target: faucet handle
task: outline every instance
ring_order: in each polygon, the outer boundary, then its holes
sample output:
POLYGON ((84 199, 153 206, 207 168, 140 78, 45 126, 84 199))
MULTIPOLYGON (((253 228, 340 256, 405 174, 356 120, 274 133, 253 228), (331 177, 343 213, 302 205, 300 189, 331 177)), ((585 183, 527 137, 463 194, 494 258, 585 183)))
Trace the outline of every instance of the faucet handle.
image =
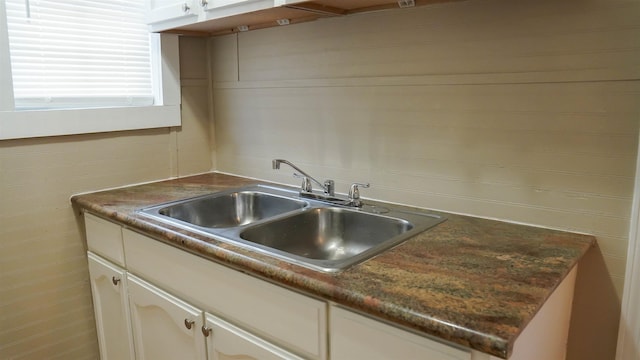
POLYGON ((296 173, 294 173, 293 176, 297 178, 301 178, 302 180, 301 190, 304 192, 308 192, 308 193, 312 192, 312 184, 310 179, 306 176, 296 173))
POLYGON ((324 181, 324 192, 326 195, 333 196, 335 195, 335 184, 334 180, 331 180, 329 179, 324 181))
POLYGON ((359 187, 365 188, 369 188, 371 184, 367 183, 353 183, 350 187, 349 193, 348 195, 349 199, 353 205, 358 207, 362 206, 362 201, 361 203, 360 196, 359 187))

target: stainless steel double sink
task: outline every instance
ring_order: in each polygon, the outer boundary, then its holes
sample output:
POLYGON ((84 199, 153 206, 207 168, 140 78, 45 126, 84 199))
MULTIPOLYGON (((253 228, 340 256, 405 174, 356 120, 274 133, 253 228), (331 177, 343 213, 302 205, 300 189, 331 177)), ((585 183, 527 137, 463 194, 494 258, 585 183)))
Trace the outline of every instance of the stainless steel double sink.
POLYGON ((296 191, 282 187, 255 185, 157 205, 141 209, 139 213, 168 224, 193 231, 273 256, 289 262, 324 272, 335 272, 366 260, 445 220, 443 216, 423 211, 406 211, 402 207, 389 204, 366 205, 357 208, 301 197, 296 191))

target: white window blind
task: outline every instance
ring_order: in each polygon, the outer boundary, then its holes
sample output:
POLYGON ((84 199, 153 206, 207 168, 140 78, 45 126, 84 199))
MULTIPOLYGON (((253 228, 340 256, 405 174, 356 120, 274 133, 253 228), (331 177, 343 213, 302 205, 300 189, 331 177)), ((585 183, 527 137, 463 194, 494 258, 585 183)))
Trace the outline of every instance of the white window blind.
POLYGON ((150 49, 150 37, 145 21, 145 0, 6 0, 10 53, 16 108, 69 108, 152 105, 154 98, 150 49))

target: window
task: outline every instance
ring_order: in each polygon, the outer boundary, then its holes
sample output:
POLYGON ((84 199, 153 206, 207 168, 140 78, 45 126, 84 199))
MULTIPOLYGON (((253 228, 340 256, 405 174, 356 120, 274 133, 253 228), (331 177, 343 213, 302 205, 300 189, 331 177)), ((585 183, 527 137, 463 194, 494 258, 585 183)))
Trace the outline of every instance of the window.
POLYGON ((143 1, 61 0, 6 0, 8 29, 14 93, 16 108, 32 108, 145 105, 152 105, 154 100, 151 81, 150 36, 144 22, 145 8, 143 1))
POLYGON ((144 22, 146 11, 144 0, 0 0, 0 139, 173 126, 179 125, 179 70, 177 39, 176 35, 150 35, 144 22))

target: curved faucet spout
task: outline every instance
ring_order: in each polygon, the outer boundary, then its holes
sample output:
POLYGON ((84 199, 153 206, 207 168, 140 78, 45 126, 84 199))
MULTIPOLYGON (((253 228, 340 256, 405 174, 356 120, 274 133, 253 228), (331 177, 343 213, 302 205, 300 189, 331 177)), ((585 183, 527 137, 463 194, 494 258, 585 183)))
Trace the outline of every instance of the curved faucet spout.
MULTIPOLYGON (((332 196, 334 195, 333 181, 331 180, 326 181, 324 184, 314 178, 292 163, 287 160, 283 159, 273 159, 272 162, 272 169, 276 170, 280 169, 280 165, 283 163, 289 166, 299 173, 299 174, 317 184, 323 189, 324 193, 328 194, 332 196)), ((303 191, 307 191, 305 188, 303 191)))

